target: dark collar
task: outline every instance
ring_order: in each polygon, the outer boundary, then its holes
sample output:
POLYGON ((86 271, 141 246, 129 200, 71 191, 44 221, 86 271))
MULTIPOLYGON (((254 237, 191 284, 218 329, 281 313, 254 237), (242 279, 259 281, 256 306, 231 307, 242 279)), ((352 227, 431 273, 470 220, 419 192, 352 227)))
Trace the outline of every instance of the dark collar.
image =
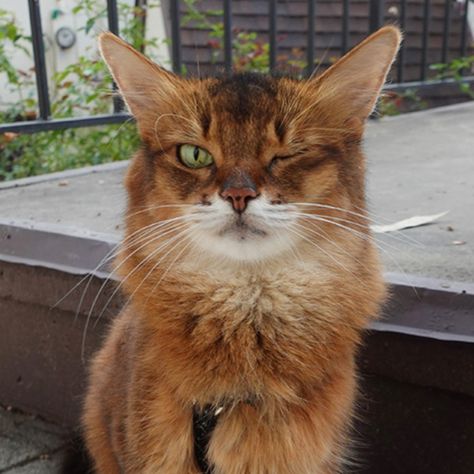
POLYGON ((194 405, 193 412, 193 422, 194 450, 196 462, 200 470, 205 474, 213 474, 213 466, 208 464, 207 453, 211 437, 219 419, 222 413, 230 410, 238 404, 241 403, 247 404, 257 409, 258 403, 256 397, 249 397, 242 400, 224 399, 218 404, 207 404, 203 406, 194 405))
POLYGON ((210 439, 215 428, 219 417, 221 413, 224 409, 224 405, 219 406, 211 405, 205 405, 203 408, 195 406, 193 410, 193 424, 194 446, 194 451, 196 462, 200 470, 205 474, 212 474, 213 470, 212 466, 210 466, 207 457, 207 452, 210 439))

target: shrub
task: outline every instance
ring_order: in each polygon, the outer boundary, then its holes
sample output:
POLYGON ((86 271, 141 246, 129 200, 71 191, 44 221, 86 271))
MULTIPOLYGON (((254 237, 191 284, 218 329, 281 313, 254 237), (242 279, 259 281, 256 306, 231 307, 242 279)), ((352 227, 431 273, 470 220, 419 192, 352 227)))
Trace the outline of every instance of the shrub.
MULTIPOLYGON (((13 179, 71 168, 114 161, 128 158, 140 142, 133 123, 126 123, 121 125, 111 125, 88 128, 70 129, 29 134, 7 133, 0 135, 0 180, 13 179)), ((97 57, 81 56, 76 63, 53 75, 51 91, 51 111, 54 118, 102 114, 111 112, 111 95, 112 81, 104 63, 97 57)), ((34 80, 34 69, 23 71, 15 69, 8 57, 8 51, 29 53, 31 47, 30 40, 19 28, 12 13, 0 9, 0 68, 6 75, 8 87, 18 94, 19 100, 0 112, 0 123, 36 119, 37 101, 34 95, 29 95, 26 91, 31 91, 34 80)), ((132 7, 125 3, 119 2, 120 21, 122 25, 121 35, 137 49, 152 48, 158 44, 158 39, 145 40, 143 33, 144 24, 142 20, 146 12, 143 7, 132 7)), ((77 0, 73 10, 73 14, 86 13, 87 21, 82 28, 86 34, 92 34, 97 21, 107 15, 105 3, 88 0, 77 0)), ((52 14, 56 16, 62 13, 57 8, 52 14)), ((149 3, 148 8, 154 8, 157 4, 149 3)))
POLYGON ((448 63, 441 63, 433 64, 429 67, 433 70, 437 71, 436 79, 453 79, 456 81, 461 92, 469 97, 469 98, 474 100, 474 90, 470 84, 464 81, 463 72, 468 71, 472 72, 474 65, 474 56, 468 56, 454 59, 448 63))

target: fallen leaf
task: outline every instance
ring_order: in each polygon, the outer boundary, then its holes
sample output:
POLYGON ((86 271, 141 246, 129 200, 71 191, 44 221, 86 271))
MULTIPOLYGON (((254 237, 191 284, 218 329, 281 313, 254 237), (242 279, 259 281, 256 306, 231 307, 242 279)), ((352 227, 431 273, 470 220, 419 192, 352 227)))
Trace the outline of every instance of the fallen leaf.
POLYGON ((63 180, 58 182, 58 186, 67 186, 69 185, 69 181, 67 180, 63 180))
POLYGON ((452 241, 452 244, 455 245, 462 245, 466 244, 466 241, 459 240, 456 240, 452 241))
POLYGON ((415 216, 396 222, 392 224, 380 225, 372 225, 371 228, 373 232, 378 233, 385 233, 390 232, 397 231, 410 228, 417 227, 429 224, 446 215, 448 211, 434 215, 420 216, 415 216))

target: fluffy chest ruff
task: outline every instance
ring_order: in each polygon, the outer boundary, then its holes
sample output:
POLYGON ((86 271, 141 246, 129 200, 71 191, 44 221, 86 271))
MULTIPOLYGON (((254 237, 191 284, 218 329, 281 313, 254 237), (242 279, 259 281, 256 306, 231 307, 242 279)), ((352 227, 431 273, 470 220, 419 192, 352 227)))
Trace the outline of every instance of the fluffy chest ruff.
POLYGON ((225 281, 206 275, 184 275, 169 279, 152 295, 145 298, 147 284, 143 288, 144 294, 137 297, 137 312, 141 314, 136 328, 145 360, 154 360, 156 368, 184 403, 218 404, 228 400, 238 401, 249 400, 270 403, 298 403, 308 389, 319 385, 343 364, 351 358, 360 337, 360 331, 367 323, 369 315, 375 314, 381 289, 375 282, 365 281, 365 286, 335 278, 325 281, 317 281, 317 274, 300 269, 255 276, 244 272, 225 281))

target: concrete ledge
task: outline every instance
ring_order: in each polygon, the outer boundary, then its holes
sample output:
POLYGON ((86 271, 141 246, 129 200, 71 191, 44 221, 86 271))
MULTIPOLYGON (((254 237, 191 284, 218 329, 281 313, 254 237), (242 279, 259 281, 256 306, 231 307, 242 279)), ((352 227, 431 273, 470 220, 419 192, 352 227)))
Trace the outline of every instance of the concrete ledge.
MULTIPOLYGON (((392 222, 416 215, 434 214, 449 210, 447 215, 433 225, 413 229, 397 234, 376 235, 387 271, 450 282, 473 283, 474 251, 474 223, 467 216, 474 199, 474 102, 463 104, 374 121, 369 124, 365 146, 368 158, 368 197, 373 219, 378 223, 392 222)), ((0 224, 44 232, 96 237, 109 244, 121 238, 123 216, 126 200, 122 182, 127 162, 103 165, 0 184, 0 224)), ((5 232, 0 232, 0 253, 7 254, 3 247, 11 248, 15 243, 5 241, 5 232)), ((19 243, 14 254, 19 255, 19 243)))
POLYGON ((98 173, 105 173, 113 171, 125 169, 128 165, 128 160, 110 163, 69 170, 24 178, 10 181, 6 181, 0 182, 0 190, 28 186, 40 183, 53 181, 66 180, 80 176, 98 173))

